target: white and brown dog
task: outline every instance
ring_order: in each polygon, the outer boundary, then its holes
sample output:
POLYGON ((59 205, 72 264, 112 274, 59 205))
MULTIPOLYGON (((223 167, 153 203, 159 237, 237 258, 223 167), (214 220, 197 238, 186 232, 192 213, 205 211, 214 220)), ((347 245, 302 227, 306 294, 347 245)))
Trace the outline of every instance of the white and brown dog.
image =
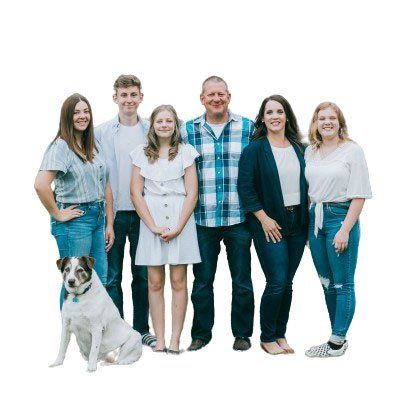
POLYGON ((63 364, 71 333, 75 334, 82 355, 88 362, 88 371, 95 371, 97 367, 97 361, 103 359, 109 362, 119 364, 132 364, 140 358, 142 351, 141 335, 136 331, 121 318, 119 312, 100 281, 96 273, 93 269, 94 259, 86 256, 80 257, 66 257, 57 261, 57 265, 62 274, 67 295, 62 307, 62 331, 59 352, 55 362, 50 366, 54 367, 63 364))

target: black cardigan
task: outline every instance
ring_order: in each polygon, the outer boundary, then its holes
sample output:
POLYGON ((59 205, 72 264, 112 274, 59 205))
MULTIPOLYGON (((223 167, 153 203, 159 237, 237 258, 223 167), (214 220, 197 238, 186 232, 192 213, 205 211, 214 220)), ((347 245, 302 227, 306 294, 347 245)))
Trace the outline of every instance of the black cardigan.
MULTIPOLYGON (((263 209, 268 216, 272 218, 285 230, 287 227, 285 220, 285 214, 283 197, 277 167, 269 141, 266 137, 252 142, 244 149, 239 162, 238 187, 238 191, 242 206, 247 215, 250 228, 253 233, 263 232, 261 224, 254 215, 253 212, 263 209)), ((308 205, 307 184, 304 173, 305 169, 304 152, 304 148, 292 143, 301 167, 300 168, 301 226, 306 228, 308 224, 308 205)))

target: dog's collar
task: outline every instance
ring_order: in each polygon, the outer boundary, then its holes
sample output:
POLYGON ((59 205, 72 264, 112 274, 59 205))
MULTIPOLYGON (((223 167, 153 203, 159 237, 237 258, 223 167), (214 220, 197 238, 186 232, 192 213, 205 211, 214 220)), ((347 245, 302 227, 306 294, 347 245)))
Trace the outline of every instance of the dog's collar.
POLYGON ((92 282, 80 295, 78 294, 75 295, 72 300, 75 303, 77 303, 79 300, 78 296, 85 294, 88 290, 89 291, 92 285, 92 282))

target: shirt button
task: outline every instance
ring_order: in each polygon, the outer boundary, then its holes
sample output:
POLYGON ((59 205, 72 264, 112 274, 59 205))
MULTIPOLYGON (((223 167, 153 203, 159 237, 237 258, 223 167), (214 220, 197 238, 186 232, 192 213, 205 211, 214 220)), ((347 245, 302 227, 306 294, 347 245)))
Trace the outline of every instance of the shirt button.
POLYGON ((164 184, 165 183, 160 183, 160 186, 163 186, 164 184))
POLYGON ((169 216, 164 217, 168 220, 169 218, 169 216))
POLYGON ((217 159, 220 159, 220 156, 217 156, 217 159))
POLYGON ((164 203, 164 207, 168 207, 168 206, 167 202, 165 205, 164 203))

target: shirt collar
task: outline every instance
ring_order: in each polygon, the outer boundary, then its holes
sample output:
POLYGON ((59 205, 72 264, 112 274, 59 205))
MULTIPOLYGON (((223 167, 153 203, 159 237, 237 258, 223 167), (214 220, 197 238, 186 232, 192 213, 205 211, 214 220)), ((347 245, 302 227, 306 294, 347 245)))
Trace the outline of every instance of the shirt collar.
MULTIPOLYGON (((112 122, 112 128, 116 130, 120 129, 119 128, 120 123, 119 120, 119 116, 118 114, 112 119, 111 124, 112 122)), ((149 126, 149 121, 140 117, 141 116, 137 115, 138 121, 142 126, 144 128, 148 130, 149 126)))
MULTIPOLYGON (((200 123, 202 127, 206 122, 206 115, 204 112, 204 114, 194 120, 194 123, 200 123)), ((229 117, 228 122, 233 121, 239 121, 239 116, 233 113, 229 110, 228 111, 229 117)))

